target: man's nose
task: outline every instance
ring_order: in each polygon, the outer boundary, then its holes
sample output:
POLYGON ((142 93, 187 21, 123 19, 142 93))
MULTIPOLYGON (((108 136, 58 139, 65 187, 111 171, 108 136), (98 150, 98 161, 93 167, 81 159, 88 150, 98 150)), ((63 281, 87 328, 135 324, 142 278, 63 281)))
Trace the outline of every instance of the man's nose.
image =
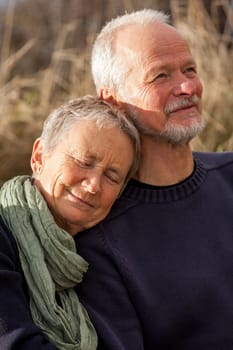
POLYGON ((186 94, 193 95, 196 91, 196 86, 193 81, 189 80, 187 81, 186 81, 181 84, 181 88, 182 92, 186 94))
POLYGON ((176 84, 173 91, 175 95, 192 95, 196 93, 197 91, 197 86, 195 82, 191 79, 189 79, 185 77, 180 77, 176 83, 176 84))

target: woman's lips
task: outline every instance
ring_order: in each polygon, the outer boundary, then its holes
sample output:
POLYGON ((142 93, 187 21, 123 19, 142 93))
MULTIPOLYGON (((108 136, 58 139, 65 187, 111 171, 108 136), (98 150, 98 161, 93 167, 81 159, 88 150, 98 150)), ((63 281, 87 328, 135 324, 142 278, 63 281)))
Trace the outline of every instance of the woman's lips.
POLYGON ((85 207, 93 208, 95 207, 93 203, 88 199, 84 198, 79 195, 77 195, 69 191, 68 192, 68 193, 72 202, 75 203, 80 206, 85 207))

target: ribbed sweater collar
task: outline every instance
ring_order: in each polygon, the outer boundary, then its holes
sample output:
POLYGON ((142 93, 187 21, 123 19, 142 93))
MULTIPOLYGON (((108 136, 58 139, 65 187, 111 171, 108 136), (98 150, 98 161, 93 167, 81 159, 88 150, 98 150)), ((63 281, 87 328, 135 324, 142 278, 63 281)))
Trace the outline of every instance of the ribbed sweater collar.
POLYGON ((204 166, 200 159, 196 156, 194 156, 195 168, 192 174, 188 178, 181 182, 177 184, 169 186, 164 186, 162 187, 150 185, 140 182, 134 179, 130 181, 123 194, 123 198, 124 197, 146 202, 156 202, 161 203, 170 202, 183 199, 189 196, 198 190, 203 182, 204 182, 207 174, 207 171, 204 166))

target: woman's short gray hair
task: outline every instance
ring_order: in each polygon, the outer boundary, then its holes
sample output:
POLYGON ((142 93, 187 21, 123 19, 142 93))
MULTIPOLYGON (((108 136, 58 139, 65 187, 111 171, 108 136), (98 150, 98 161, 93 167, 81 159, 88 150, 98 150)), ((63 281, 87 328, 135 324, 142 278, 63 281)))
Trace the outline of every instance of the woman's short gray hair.
POLYGON ((92 62, 92 74, 98 95, 101 88, 106 87, 118 92, 122 82, 124 82, 129 68, 124 63, 114 50, 115 46, 114 45, 117 31, 126 26, 137 24, 145 25, 151 23, 169 23, 169 16, 160 11, 149 9, 145 9, 126 14, 117 17, 108 22, 102 29, 97 37, 93 46, 91 64, 92 62))
POLYGON ((138 168, 140 159, 140 139, 139 134, 130 116, 127 115, 125 111, 121 110, 119 107, 113 106, 97 97, 87 95, 83 97, 74 99, 51 112, 50 114, 44 122, 42 132, 40 137, 43 143, 45 153, 48 152, 58 145, 65 133, 69 131, 76 122, 87 120, 85 121, 93 120, 99 128, 103 127, 110 128, 112 127, 121 130, 130 140, 134 149, 135 154, 131 168, 128 175, 127 180, 134 174, 138 168))

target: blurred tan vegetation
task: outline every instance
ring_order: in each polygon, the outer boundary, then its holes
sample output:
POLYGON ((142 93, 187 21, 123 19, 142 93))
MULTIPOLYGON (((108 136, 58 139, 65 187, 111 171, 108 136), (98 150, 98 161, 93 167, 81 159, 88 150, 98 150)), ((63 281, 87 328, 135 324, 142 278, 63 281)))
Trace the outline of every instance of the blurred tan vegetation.
MULTIPOLYGON (((65 101, 69 99, 89 93, 95 93, 90 72, 90 55, 92 44, 97 33, 105 22, 115 16, 131 10, 142 9, 141 0, 94 0, 90 1, 76 0, 8 0, 8 6, 0 11, 0 165, 0 184, 7 179, 17 174, 30 173, 29 160, 33 141, 40 133, 43 121, 50 111, 65 101)), ((190 43, 192 51, 197 61, 200 75, 204 85, 204 115, 206 119, 206 126, 203 134, 192 142, 194 150, 213 151, 233 150, 233 120, 232 116, 233 106, 233 47, 232 43, 233 31, 233 6, 231 0, 205 1, 198 0, 192 1, 171 0, 167 1, 143 0, 143 7, 164 10, 169 13, 175 26, 186 36, 190 43)))

